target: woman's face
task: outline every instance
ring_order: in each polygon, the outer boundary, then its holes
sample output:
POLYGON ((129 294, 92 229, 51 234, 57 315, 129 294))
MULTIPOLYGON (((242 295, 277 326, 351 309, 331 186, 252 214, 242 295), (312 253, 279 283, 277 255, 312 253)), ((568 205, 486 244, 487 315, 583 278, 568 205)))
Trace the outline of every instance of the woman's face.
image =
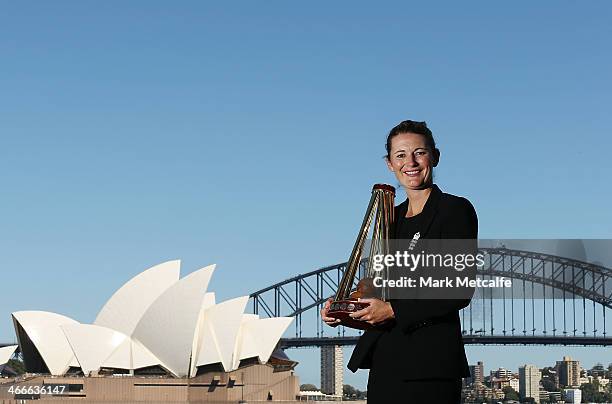
POLYGON ((394 172, 395 176, 403 187, 408 190, 415 190, 427 188, 432 184, 432 177, 433 169, 437 164, 438 157, 435 151, 430 149, 426 143, 426 139, 423 135, 411 133, 402 133, 395 136, 391 139, 391 148, 387 162, 389 169, 394 172))

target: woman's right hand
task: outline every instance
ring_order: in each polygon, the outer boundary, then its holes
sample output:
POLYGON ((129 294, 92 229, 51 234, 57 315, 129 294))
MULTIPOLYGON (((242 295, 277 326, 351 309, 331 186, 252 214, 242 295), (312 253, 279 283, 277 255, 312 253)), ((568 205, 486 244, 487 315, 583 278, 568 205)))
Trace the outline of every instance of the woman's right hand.
POLYGON ((333 300, 332 298, 329 298, 325 303, 323 307, 320 311, 321 317, 324 322, 328 325, 334 327, 335 327, 340 324, 340 319, 337 319, 332 317, 328 317, 328 312, 330 307, 333 300))

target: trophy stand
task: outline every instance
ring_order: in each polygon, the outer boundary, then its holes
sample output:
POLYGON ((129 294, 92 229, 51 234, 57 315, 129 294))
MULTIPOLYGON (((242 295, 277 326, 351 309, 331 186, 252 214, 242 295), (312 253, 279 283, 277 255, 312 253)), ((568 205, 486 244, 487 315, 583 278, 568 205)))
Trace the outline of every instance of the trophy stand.
MULTIPOLYGON (((373 256, 379 254, 388 254, 389 248, 390 228, 394 219, 394 205, 395 187, 385 184, 375 184, 372 190, 372 195, 362 225, 334 299, 331 304, 328 313, 329 317, 336 318, 341 320, 339 324, 347 327, 364 330, 374 326, 362 320, 351 319, 350 314, 368 307, 369 303, 359 301, 360 298, 378 298, 386 302, 387 294, 384 288, 374 288, 373 281, 375 271, 372 269, 373 256), (371 244, 368 256, 367 267, 363 278, 357 283, 356 290, 352 291, 354 283, 362 257, 364 245, 371 226, 372 227, 371 244)), ((388 274, 386 268, 377 274, 386 279, 388 274)))

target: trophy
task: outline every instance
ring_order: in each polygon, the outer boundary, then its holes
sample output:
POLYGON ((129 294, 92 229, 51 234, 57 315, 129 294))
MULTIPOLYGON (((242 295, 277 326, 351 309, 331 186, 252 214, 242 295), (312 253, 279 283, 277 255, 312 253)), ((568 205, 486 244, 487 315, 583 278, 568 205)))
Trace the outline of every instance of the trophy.
MULTIPOLYGON (((357 329, 367 329, 373 326, 365 321, 350 318, 350 314, 369 306, 369 303, 357 301, 360 298, 370 298, 374 297, 386 301, 388 297, 388 293, 385 288, 374 288, 373 281, 375 271, 373 269, 373 256, 380 254, 389 254, 389 248, 390 228, 394 219, 394 205, 395 187, 385 184, 374 184, 371 197, 362 225, 334 299, 331 304, 327 316, 342 320, 338 324, 357 329), (371 243, 365 271, 363 276, 356 285, 356 289, 352 291, 359 266, 363 260, 364 247, 370 228, 372 228, 371 243)), ((386 267, 376 275, 388 280, 388 270, 386 267)))

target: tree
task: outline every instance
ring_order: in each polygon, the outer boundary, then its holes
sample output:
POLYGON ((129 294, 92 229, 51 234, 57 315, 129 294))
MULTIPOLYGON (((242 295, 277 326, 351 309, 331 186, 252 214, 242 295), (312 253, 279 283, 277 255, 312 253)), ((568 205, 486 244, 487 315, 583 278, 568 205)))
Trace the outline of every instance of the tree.
POLYGON ((591 372, 590 372, 592 376, 599 376, 604 377, 605 375, 605 369, 602 363, 597 363, 591 370, 591 372))
POLYGON ((504 396, 505 400, 515 400, 519 401, 520 399, 519 395, 518 394, 511 386, 506 386, 503 388, 504 396))
POLYGON ((313 384, 302 384, 300 387, 300 391, 318 391, 319 389, 313 384))
POLYGON ((12 359, 8 361, 7 365, 11 368, 19 375, 21 375, 25 373, 25 367, 24 363, 20 360, 14 359, 12 359))
POLYGON ((605 392, 599 392, 596 384, 589 383, 585 383, 580 386, 582 393, 582 402, 593 402, 598 403, 609 402, 612 398, 612 394, 605 392))
POLYGON ((560 391, 555 385, 555 383, 551 380, 542 378, 541 381, 542 386, 544 389, 545 390, 550 392, 555 391, 560 391))
POLYGON ((343 387, 343 396, 348 397, 352 397, 356 396, 358 390, 352 386, 347 384, 344 384, 343 387))
POLYGON ((560 391, 557 386, 556 379, 556 370, 552 367, 544 367, 542 370, 542 375, 541 382, 543 389, 550 392, 553 391, 560 391))
POLYGON ((350 385, 345 384, 344 386, 343 384, 343 396, 344 398, 357 399, 363 399, 367 396, 365 391, 361 391, 357 389, 350 385))

